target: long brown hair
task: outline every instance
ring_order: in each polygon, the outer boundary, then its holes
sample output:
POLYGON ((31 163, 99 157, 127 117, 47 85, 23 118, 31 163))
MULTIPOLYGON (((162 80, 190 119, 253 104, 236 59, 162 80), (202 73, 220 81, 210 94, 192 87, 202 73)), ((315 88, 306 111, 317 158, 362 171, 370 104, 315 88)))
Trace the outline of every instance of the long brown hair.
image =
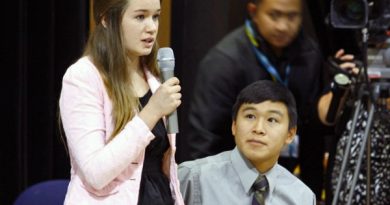
MULTIPOLYGON (((113 106, 112 114, 114 125, 114 130, 110 137, 111 141, 125 126, 127 122, 133 118, 139 109, 139 101, 134 92, 130 80, 130 74, 127 68, 127 53, 123 43, 121 24, 123 15, 127 7, 130 0, 94 0, 93 5, 93 15, 95 23, 95 28, 90 34, 88 42, 83 55, 89 56, 99 71, 101 75, 113 106)), ((157 45, 155 44, 150 55, 140 57, 141 67, 147 67, 155 76, 159 76, 159 72, 156 61, 157 45)))

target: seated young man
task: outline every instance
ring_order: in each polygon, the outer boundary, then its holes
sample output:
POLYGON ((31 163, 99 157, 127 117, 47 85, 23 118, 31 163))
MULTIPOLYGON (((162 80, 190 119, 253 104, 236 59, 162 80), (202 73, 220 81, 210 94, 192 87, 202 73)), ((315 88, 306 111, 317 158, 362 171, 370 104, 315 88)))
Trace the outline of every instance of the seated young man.
POLYGON ((281 84, 266 80, 260 80, 249 85, 240 92, 233 108, 233 120, 231 128, 237 146, 232 150, 204 158, 185 162, 179 165, 178 172, 182 194, 187 205, 194 205, 198 204, 207 205, 242 205, 247 204, 272 205, 313 205, 317 202, 314 193, 301 181, 287 170, 278 164, 278 158, 283 146, 292 142, 296 134, 297 117, 296 104, 293 96, 288 89, 281 84))

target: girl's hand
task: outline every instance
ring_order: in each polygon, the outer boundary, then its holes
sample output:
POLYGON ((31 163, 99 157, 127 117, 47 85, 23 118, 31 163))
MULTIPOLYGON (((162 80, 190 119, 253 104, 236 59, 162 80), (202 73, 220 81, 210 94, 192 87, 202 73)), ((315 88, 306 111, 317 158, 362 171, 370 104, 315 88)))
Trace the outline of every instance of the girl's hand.
POLYGON ((181 98, 182 96, 180 92, 181 88, 178 78, 174 77, 172 77, 162 84, 151 97, 147 105, 147 106, 151 106, 155 112, 155 114, 159 115, 160 117, 168 115, 178 108, 177 107, 181 104, 181 98))
POLYGON ((180 92, 181 88, 180 83, 178 78, 172 77, 162 84, 151 97, 145 107, 140 111, 139 115, 141 119, 143 119, 150 129, 152 129, 158 121, 160 119, 164 116, 168 115, 177 109, 177 108, 181 103, 181 98, 182 96, 180 92))

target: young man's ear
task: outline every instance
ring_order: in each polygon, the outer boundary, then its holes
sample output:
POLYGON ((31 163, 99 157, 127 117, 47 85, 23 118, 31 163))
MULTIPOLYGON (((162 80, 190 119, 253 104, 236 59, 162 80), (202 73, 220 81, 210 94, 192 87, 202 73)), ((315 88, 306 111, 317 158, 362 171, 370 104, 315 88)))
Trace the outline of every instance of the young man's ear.
POLYGON ((236 130, 236 122, 234 119, 231 126, 232 135, 235 136, 236 130))
POLYGON ((101 21, 102 24, 104 28, 107 28, 106 17, 104 16, 101 21))
POLYGON ((247 5, 248 15, 249 13, 250 17, 253 17, 255 15, 257 7, 255 3, 251 2, 250 1, 247 5))
POLYGON ((294 128, 290 128, 288 132, 288 135, 285 141, 286 144, 290 144, 294 139, 296 135, 297 129, 297 127, 292 127, 294 128))

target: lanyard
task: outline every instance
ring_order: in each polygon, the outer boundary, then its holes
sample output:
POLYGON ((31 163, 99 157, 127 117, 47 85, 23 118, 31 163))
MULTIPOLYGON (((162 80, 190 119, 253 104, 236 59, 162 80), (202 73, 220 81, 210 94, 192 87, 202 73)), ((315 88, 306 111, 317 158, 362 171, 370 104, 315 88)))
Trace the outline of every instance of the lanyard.
POLYGON ((250 20, 246 20, 245 25, 246 23, 246 30, 245 28, 246 33, 249 38, 249 39, 252 44, 252 48, 254 51, 256 56, 259 61, 270 75, 274 81, 278 81, 283 84, 287 87, 288 85, 288 78, 291 70, 291 66, 287 65, 285 69, 285 78, 283 81, 282 79, 278 72, 265 55, 257 48, 259 44, 255 38, 254 36, 254 32, 250 24, 250 20))

